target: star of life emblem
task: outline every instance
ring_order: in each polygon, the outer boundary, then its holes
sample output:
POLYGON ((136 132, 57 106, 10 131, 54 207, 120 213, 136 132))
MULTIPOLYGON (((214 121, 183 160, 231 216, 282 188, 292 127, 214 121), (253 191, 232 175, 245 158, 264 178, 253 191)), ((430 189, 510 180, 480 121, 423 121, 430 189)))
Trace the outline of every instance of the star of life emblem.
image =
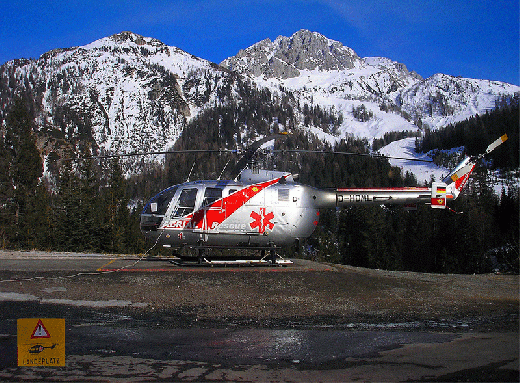
POLYGON ((266 213, 266 208, 260 208, 260 212, 258 213, 254 211, 251 212, 250 216, 254 221, 249 224, 252 229, 258 228, 260 234, 263 234, 266 230, 267 227, 270 230, 272 230, 274 226, 274 223, 270 221, 275 217, 273 212, 266 213))

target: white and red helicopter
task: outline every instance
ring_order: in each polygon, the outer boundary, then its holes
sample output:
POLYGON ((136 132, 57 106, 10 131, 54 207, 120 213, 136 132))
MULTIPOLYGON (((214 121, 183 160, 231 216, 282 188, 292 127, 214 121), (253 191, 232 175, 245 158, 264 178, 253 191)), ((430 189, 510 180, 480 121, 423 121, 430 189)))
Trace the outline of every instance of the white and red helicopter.
MULTIPOLYGON (((169 248, 189 248, 199 250, 195 260, 199 263, 210 262, 204 250, 215 249, 254 249, 262 252, 259 261, 275 264, 291 263, 275 255, 277 248, 297 243, 313 233, 319 221, 320 209, 343 207, 351 205, 428 204, 435 209, 445 209, 448 202, 457 198, 473 170, 478 160, 508 139, 504 135, 488 146, 485 153, 477 157, 466 157, 442 182, 432 182, 430 187, 370 188, 341 188, 333 190, 320 189, 296 183, 291 173, 253 168, 244 168, 234 180, 212 180, 188 182, 170 187, 160 192, 147 203, 142 211, 140 223, 142 233, 156 244, 169 248)), ((249 150, 249 154, 254 153, 263 144, 274 137, 268 137, 255 143, 249 150)), ((239 168, 245 161, 239 161, 239 168)))

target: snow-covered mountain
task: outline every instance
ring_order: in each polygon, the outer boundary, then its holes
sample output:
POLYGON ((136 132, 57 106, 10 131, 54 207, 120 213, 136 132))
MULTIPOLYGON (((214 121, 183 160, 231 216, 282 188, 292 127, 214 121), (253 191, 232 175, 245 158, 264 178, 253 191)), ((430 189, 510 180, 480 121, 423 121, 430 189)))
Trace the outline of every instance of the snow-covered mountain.
POLYGON ((494 107, 497 99, 520 91, 520 87, 501 82, 460 78, 442 74, 437 74, 425 79, 413 71, 409 71, 405 65, 383 57, 369 57, 361 58, 351 49, 318 33, 301 29, 290 37, 280 36, 273 41, 266 39, 223 61, 221 65, 250 77, 259 84, 273 89, 286 88, 298 95, 300 103, 318 104, 326 108, 332 108, 343 115, 342 134, 348 133, 362 137, 380 137, 389 131, 415 130, 419 127, 426 126, 434 129, 482 113, 494 107), (361 120, 355 111, 362 107, 367 111, 361 120))
MULTIPOLYGON (((76 146, 79 141, 89 141, 97 152, 120 153, 164 150, 172 146, 189 123, 204 111, 231 103, 238 105, 247 103, 252 89, 256 89, 273 104, 291 103, 290 112, 284 112, 283 120, 290 117, 293 128, 307 130, 324 140, 334 142, 350 134, 358 137, 377 138, 390 131, 416 130, 423 125, 436 128, 493 108, 498 98, 520 92, 520 87, 500 82, 459 78, 438 74, 425 79, 402 64, 386 58, 374 57, 361 58, 351 49, 318 33, 302 30, 289 37, 280 36, 274 41, 265 39, 217 65, 154 39, 129 32, 124 32, 98 40, 86 46, 52 50, 33 60, 14 60, 0 66, 0 127, 5 123, 5 112, 16 95, 24 94, 31 100, 36 119, 39 147, 45 155, 64 145, 76 146), (317 105, 334 117, 334 129, 327 129, 323 120, 318 124, 305 118, 305 111, 317 105)), ((283 119, 277 116, 263 117, 266 126, 283 119)), ((239 131, 250 129, 247 120, 239 131)))
MULTIPOLYGON (((196 57, 175 47, 170 47, 155 39, 140 36, 130 32, 124 32, 92 42, 85 46, 49 51, 36 60, 15 60, 0 66, 0 98, 3 105, 8 105, 16 94, 29 94, 33 101, 39 135, 47 138, 42 151, 54 151, 56 141, 63 140, 70 142, 90 138, 101 152, 116 153, 163 150, 173 145, 189 120, 198 114, 201 109, 217 102, 218 95, 216 90, 223 86, 231 76, 229 72, 208 61, 196 57)), ((1 119, 6 119, 3 113, 1 119)))

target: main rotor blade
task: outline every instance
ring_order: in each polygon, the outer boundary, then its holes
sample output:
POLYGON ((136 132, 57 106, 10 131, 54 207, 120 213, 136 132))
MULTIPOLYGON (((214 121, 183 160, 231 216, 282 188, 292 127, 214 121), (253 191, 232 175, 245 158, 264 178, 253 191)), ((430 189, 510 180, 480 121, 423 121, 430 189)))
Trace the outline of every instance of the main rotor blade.
POLYGON ((240 153, 240 150, 232 149, 193 149, 191 150, 171 150, 165 151, 143 152, 126 153, 118 154, 112 154, 92 156, 84 157, 79 159, 97 159, 118 158, 123 157, 142 156, 155 155, 176 154, 199 153, 240 153))
POLYGON ((432 163, 435 161, 431 160, 421 159, 415 158, 399 157, 383 155, 379 154, 359 153, 352 152, 338 151, 311 150, 295 149, 289 150, 273 150, 272 153, 309 153, 330 154, 334 154, 347 155, 368 157, 377 158, 383 158, 404 160, 411 161, 432 163))

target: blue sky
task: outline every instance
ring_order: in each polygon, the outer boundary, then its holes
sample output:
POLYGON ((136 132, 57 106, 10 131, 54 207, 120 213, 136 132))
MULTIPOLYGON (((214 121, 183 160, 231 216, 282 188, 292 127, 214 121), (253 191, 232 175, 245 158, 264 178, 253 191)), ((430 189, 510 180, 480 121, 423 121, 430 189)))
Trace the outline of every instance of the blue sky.
POLYGON ((266 37, 273 40, 280 35, 289 36, 301 29, 316 31, 353 49, 361 56, 383 56, 402 63, 424 77, 439 73, 465 77, 504 81, 519 85, 519 0, 405 0, 397 1, 375 0, 187 0, 180 1, 100 0, 81 1, 75 0, 12 0, 3 4, 0 16, 0 64, 15 58, 34 58, 51 49, 85 45, 97 39, 127 30, 149 37, 154 37, 169 45, 176 46, 194 55, 218 63, 266 37))

